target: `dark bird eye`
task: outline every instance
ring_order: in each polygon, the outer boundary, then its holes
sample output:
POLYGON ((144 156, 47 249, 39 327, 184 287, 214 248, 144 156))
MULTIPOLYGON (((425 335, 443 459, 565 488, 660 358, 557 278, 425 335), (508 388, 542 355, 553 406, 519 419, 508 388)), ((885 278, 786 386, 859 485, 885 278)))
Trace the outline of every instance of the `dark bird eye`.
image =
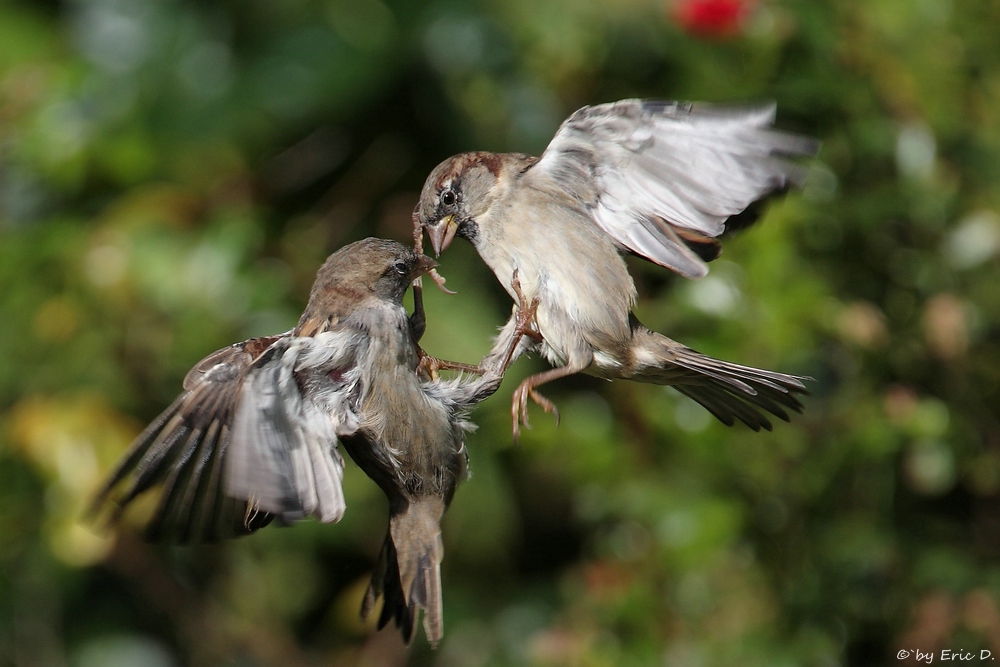
POLYGON ((407 267, 406 263, 401 260, 397 260, 392 267, 401 275, 407 275, 407 267))
POLYGON ((457 199, 456 193, 449 189, 444 191, 441 195, 441 201, 443 205, 448 207, 452 206, 456 203, 457 199))

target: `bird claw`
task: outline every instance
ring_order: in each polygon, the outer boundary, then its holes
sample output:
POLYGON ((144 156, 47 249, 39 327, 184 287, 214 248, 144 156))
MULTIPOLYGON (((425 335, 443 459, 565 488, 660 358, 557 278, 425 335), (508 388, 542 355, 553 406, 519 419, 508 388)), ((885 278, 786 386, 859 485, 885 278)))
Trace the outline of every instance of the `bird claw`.
POLYGON ((418 349, 419 362, 417 368, 418 374, 425 372, 433 380, 437 380, 441 370, 445 370, 458 371, 482 376, 487 370, 478 365, 474 365, 440 359, 427 354, 423 349, 418 349))
POLYGON ((416 371, 418 375, 426 374, 432 380, 436 381, 439 377, 439 372, 441 368, 441 360, 427 354, 423 349, 418 347, 418 356, 419 360, 416 371))
POLYGON ((559 411, 555 404, 537 391, 530 378, 520 384, 513 394, 512 403, 513 439, 516 444, 520 436, 520 428, 522 424, 527 430, 531 428, 528 418, 528 402, 529 398, 537 404, 548 414, 555 414, 557 427, 561 420, 559 411))
MULTIPOLYGON (((419 219, 415 210, 413 216, 414 230, 413 234, 414 242, 414 251, 418 254, 423 254, 423 226, 419 223, 419 219)), ((441 291, 449 295, 454 295, 458 293, 445 287, 446 280, 435 268, 431 268, 427 274, 441 291)), ((414 284, 419 284, 419 277, 414 284)))
MULTIPOLYGON (((556 415, 557 425, 560 419, 558 410, 555 405, 536 390, 532 378, 528 378, 520 384, 513 394, 511 411, 513 426, 513 438, 516 444, 520 436, 520 430, 522 423, 525 428, 531 429, 528 416, 528 402, 529 398, 539 405, 547 413, 556 415)), ((537 342, 541 342, 544 338, 537 329, 532 327, 535 322, 540 297, 536 296, 529 301, 523 291, 516 267, 511 277, 511 287, 518 300, 517 309, 515 316, 515 334, 519 336, 526 336, 537 342)))
POLYGON ((519 442, 521 425, 528 429, 531 428, 528 418, 527 407, 527 393, 524 389, 525 385, 523 382, 515 391, 512 397, 511 411, 512 417, 512 426, 513 440, 516 445, 519 442))
POLYGON ((557 427, 561 420, 559 410, 555 404, 537 391, 537 390, 533 388, 529 390, 529 394, 532 400, 541 407, 548 414, 553 414, 555 418, 557 427))
POLYGON ((535 329, 531 328, 532 323, 536 316, 539 303, 539 297, 535 296, 529 302, 523 292, 522 288, 518 275, 518 269, 515 268, 512 275, 511 286, 518 300, 517 310, 515 322, 516 327, 515 332, 519 335, 524 335, 538 342, 542 342, 542 335, 535 329))
POLYGON ((446 294, 451 295, 457 294, 458 293, 445 287, 446 279, 439 274, 437 270, 432 268, 428 271, 428 275, 440 290, 446 294))

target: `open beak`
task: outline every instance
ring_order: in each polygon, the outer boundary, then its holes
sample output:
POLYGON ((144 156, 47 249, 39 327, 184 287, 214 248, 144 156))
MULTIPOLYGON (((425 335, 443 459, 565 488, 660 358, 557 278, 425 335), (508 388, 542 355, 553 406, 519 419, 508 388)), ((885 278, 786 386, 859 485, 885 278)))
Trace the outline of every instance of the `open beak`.
POLYGON ((428 273, 439 265, 435 260, 425 255, 419 255, 416 263, 409 277, 410 280, 414 280, 428 273))
POLYGON ((455 237, 458 227, 453 215, 448 215, 440 220, 437 224, 426 227, 431 244, 435 254, 437 256, 447 248, 455 237))

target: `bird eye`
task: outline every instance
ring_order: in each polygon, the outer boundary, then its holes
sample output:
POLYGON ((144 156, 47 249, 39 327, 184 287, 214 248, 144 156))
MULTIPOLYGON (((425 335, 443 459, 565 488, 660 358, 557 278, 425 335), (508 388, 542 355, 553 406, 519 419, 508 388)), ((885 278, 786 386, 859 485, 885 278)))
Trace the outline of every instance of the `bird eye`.
POLYGON ((454 191, 450 189, 444 191, 441 195, 440 199, 442 204, 447 207, 453 206, 457 202, 457 197, 454 191))
POLYGON ((401 260, 399 260, 394 263, 393 267, 398 274, 402 275, 406 275, 407 271, 407 267, 406 263, 401 260))

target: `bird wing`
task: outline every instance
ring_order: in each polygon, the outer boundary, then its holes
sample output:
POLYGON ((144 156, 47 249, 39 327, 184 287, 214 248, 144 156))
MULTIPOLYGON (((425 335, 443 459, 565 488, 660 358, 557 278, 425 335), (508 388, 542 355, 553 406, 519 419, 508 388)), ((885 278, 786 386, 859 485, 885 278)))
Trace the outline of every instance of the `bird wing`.
POLYGON ((114 499, 118 507, 111 518, 116 519, 136 497, 155 486, 162 485, 158 507, 146 530, 147 537, 182 542, 203 542, 250 533, 268 524, 276 516, 286 523, 312 513, 325 522, 340 519, 345 505, 341 488, 343 460, 337 450, 338 436, 357 429, 357 418, 348 405, 357 382, 357 369, 353 365, 348 332, 336 332, 303 339, 289 334, 245 341, 215 352, 197 364, 184 379, 185 391, 140 435, 94 501, 97 508, 127 479, 125 490, 114 499))
POLYGON ((244 499, 262 511, 280 516, 287 523, 311 514, 325 522, 336 522, 344 515, 345 503, 342 490, 343 459, 337 449, 338 437, 355 433, 359 424, 355 409, 360 391, 360 372, 355 359, 368 340, 358 331, 346 327, 308 337, 288 337, 277 342, 256 360, 247 373, 240 402, 233 422, 232 447, 226 463, 225 489, 232 496, 244 499))
POLYGON ((231 443, 231 429, 244 378, 255 357, 289 335, 278 336, 251 339, 214 352, 196 365, 184 380, 185 391, 141 433, 94 500, 95 512, 122 483, 126 488, 114 498, 117 507, 112 514, 112 520, 118 519, 126 507, 142 493, 158 485, 163 485, 158 506, 146 529, 147 537, 154 540, 167 539, 179 542, 203 542, 252 532, 270 522, 273 516, 257 511, 244 500, 226 494, 222 481, 224 460, 231 443))
POLYGON ((752 107, 721 107, 675 102, 627 100, 580 109, 564 122, 530 173, 551 176, 565 190, 580 198, 592 213, 595 222, 624 249, 692 278, 708 273, 704 262, 691 248, 722 234, 727 219, 741 212, 765 194, 804 182, 807 169, 786 158, 816 154, 819 145, 815 140, 770 129, 775 119, 775 104, 752 107))

